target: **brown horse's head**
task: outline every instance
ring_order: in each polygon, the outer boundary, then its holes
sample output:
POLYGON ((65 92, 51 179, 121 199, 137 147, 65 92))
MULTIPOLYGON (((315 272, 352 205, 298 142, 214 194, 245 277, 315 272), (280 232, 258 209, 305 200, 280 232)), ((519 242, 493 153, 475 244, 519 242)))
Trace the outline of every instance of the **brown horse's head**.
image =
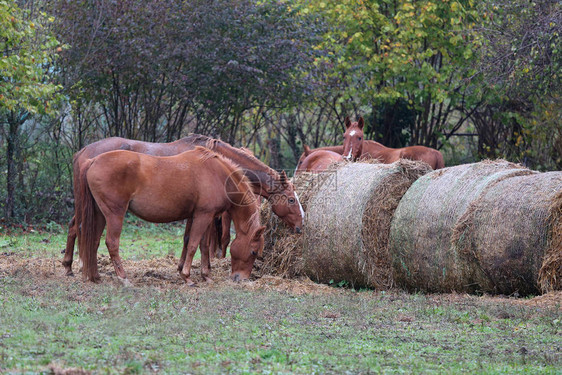
POLYGON ((345 159, 351 160, 355 160, 361 156, 362 151, 362 147, 364 135, 363 133, 364 121, 361 116, 357 122, 351 122, 348 116, 347 118, 346 116, 345 121, 346 130, 344 134, 344 145, 343 155, 345 159))
POLYGON ((285 172, 283 170, 280 174, 280 179, 277 183, 274 190, 270 194, 268 199, 271 205, 273 212, 287 224, 297 233, 301 232, 304 216, 304 212, 293 185, 288 179, 285 172))
POLYGON ((232 272, 231 273, 231 277, 233 281, 247 280, 250 276, 255 259, 263 254, 264 240, 263 234, 266 227, 264 226, 257 226, 254 230, 249 232, 247 236, 237 234, 237 236, 230 246, 232 272))

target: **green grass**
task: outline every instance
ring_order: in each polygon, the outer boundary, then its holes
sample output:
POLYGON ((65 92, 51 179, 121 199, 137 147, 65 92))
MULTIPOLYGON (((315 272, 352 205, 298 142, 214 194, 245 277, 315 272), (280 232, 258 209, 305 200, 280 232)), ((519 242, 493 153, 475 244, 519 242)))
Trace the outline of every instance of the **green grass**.
MULTIPOLYGON (((337 289, 334 293, 315 295, 293 295, 289 293, 262 290, 250 291, 239 285, 228 284, 213 288, 158 288, 149 286, 125 288, 109 282, 99 285, 81 282, 79 278, 51 278, 31 277, 25 272, 0 270, 0 373, 48 373, 48 365, 83 368, 100 374, 167 373, 319 373, 425 373, 562 374, 562 318, 559 306, 548 308, 528 307, 499 298, 494 299, 471 296, 441 296, 337 289)), ((180 227, 130 229, 125 236, 133 247, 145 242, 148 252, 130 256, 162 257, 182 243, 171 243, 180 227), (169 245, 160 247, 160 241, 170 241, 169 245)), ((49 242, 41 242, 46 234, 32 233, 16 239, 15 245, 3 246, 0 253, 11 252, 27 257, 62 256, 58 252, 64 246, 65 234, 52 234, 49 242)))
MULTIPOLYGON (((166 224, 154 224, 132 219, 127 219, 124 224, 120 242, 120 254, 123 259, 133 260, 159 258, 169 255, 180 256, 183 244, 184 224, 180 223, 166 224)), ((51 224, 46 229, 26 231, 18 230, 0 231, 0 253, 8 252, 27 257, 40 257, 57 258, 61 257, 60 252, 66 247, 67 228, 59 225, 51 224)), ((99 254, 108 254, 104 241, 105 232, 98 250, 99 254)), ((75 259, 77 259, 77 253, 75 249, 75 259)), ((200 257, 198 251, 196 258, 200 257)))
POLYGON ((121 288, 110 285, 92 286, 78 282, 60 283, 48 281, 39 286, 26 279, 7 277, 0 280, 2 309, 0 313, 0 369, 18 372, 39 372, 52 362, 108 373, 160 371, 164 373, 246 373, 261 372, 322 373, 408 372, 463 373, 558 373, 562 370, 560 314, 554 310, 538 311, 505 303, 480 302, 477 297, 468 297, 462 304, 448 303, 435 304, 424 295, 388 294, 365 291, 323 296, 293 296, 274 292, 248 291, 232 286, 200 293, 192 290, 162 290, 150 288, 121 288))

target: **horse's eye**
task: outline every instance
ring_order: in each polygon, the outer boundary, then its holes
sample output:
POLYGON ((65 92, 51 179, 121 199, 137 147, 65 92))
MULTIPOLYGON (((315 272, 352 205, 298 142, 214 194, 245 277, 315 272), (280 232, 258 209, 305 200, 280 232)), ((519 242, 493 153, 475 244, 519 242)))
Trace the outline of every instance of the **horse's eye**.
POLYGON ((295 199, 293 198, 289 198, 288 200, 289 204, 294 204, 295 203, 295 199))
POLYGON ((363 137, 358 137, 359 142, 362 138, 363 137))

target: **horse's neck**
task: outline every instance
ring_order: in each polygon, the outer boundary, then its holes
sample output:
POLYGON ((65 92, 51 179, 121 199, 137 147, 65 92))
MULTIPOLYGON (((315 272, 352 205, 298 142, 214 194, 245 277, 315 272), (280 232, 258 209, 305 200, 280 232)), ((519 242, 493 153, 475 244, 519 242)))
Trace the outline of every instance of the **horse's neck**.
POLYGON ((230 214, 234 223, 236 233, 248 234, 250 230, 257 220, 259 220, 259 210, 258 205, 252 202, 248 204, 233 204, 228 211, 230 214))
POLYGON ((192 135, 182 139, 183 142, 206 147, 230 159, 240 167, 250 182, 251 188, 254 193, 262 196, 267 199, 273 191, 277 189, 280 182, 280 177, 278 173, 260 161, 255 157, 224 142, 200 135, 192 135))
POLYGON ((280 175, 272 169, 260 161, 254 156, 233 147, 220 141, 216 141, 212 149, 217 152, 230 159, 240 167, 250 182, 251 187, 253 192, 262 196, 267 199, 271 193, 276 190, 277 186, 280 182, 280 175))

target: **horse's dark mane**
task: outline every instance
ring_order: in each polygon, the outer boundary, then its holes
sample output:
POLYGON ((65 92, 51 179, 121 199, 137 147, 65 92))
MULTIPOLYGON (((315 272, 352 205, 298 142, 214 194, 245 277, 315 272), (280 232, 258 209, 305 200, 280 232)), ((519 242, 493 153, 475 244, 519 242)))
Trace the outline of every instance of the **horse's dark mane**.
POLYGON ((181 141, 188 143, 202 143, 206 142, 212 138, 208 136, 199 134, 189 134, 188 136, 180 139, 180 141, 181 141))
MULTIPOLYGON (((244 165, 254 166, 252 170, 255 174, 263 173, 274 181, 279 182, 283 189, 287 187, 288 181, 285 174, 279 173, 262 162, 259 159, 249 152, 234 147, 228 143, 205 135, 195 134, 191 134, 188 136, 181 139, 183 141, 205 147, 208 149, 219 152, 220 156, 227 157, 221 153, 218 149, 223 148, 235 154, 239 158, 245 161, 244 165)), ((265 179, 260 179, 261 182, 267 180, 267 176, 265 179)), ((245 170, 250 170, 246 166, 245 170)))
MULTIPOLYGON (((246 184, 248 190, 251 191, 250 185, 251 185, 249 180, 244 173, 240 166, 231 159, 227 157, 217 153, 207 148, 200 146, 196 146, 194 149, 201 153, 200 159, 203 161, 213 158, 217 158, 227 166, 231 170, 230 177, 234 178, 236 183, 239 184, 241 183, 246 184)), ((252 203, 245 201, 240 203, 244 204, 252 203)))
POLYGON ((206 147, 210 149, 215 150, 220 147, 224 147, 235 153, 239 157, 261 169, 265 169, 264 172, 271 176, 274 180, 278 180, 284 187, 287 183, 287 181, 284 174, 279 173, 262 162, 258 158, 246 151, 238 149, 223 141, 216 139, 209 138, 206 143, 206 147))

